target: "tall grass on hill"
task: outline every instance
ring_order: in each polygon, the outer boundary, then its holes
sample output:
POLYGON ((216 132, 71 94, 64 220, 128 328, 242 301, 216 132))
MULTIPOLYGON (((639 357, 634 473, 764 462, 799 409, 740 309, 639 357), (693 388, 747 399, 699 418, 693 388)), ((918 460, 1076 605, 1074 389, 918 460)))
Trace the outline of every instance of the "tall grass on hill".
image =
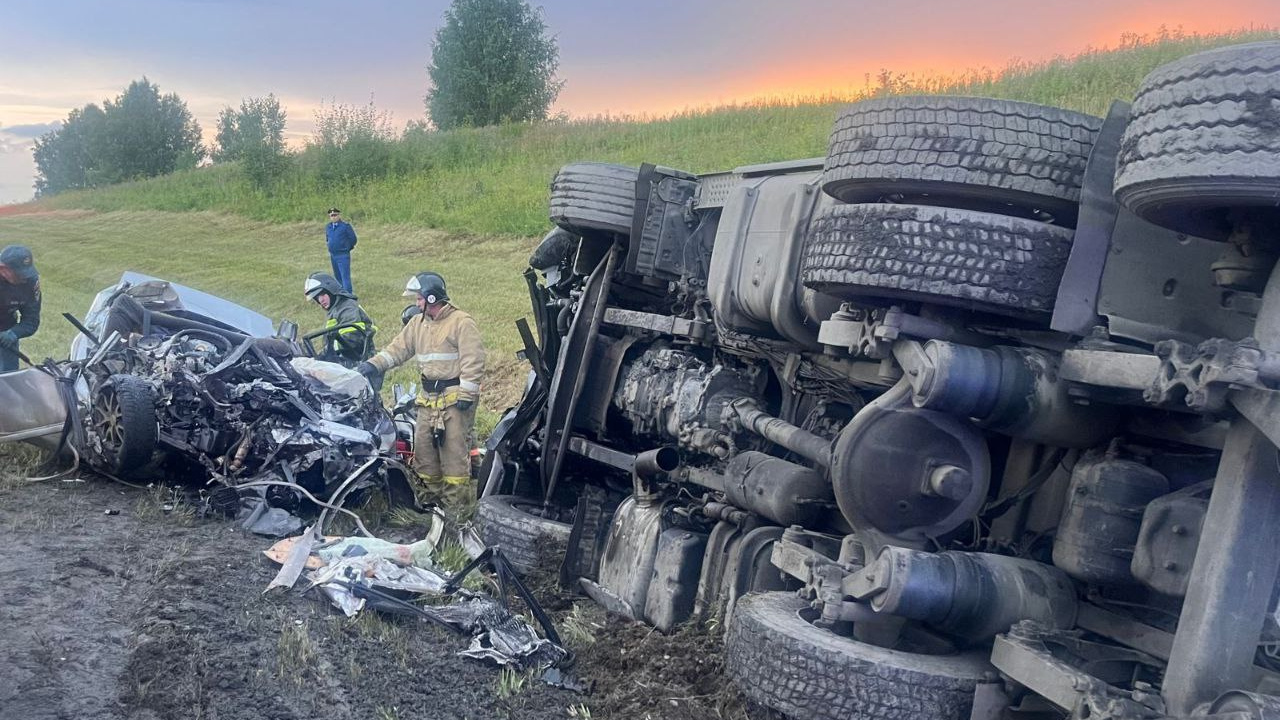
POLYGON ((842 95, 775 97, 732 106, 689 110, 662 117, 605 117, 438 132, 410 129, 401 139, 358 150, 360 158, 326 154, 344 151, 312 147, 296 156, 291 168, 268 193, 254 188, 234 166, 215 166, 91 191, 68 193, 40 201, 41 207, 110 210, 221 211, 269 222, 323 221, 323 209, 337 203, 357 223, 405 224, 480 234, 538 235, 546 229, 548 181, 565 162, 588 160, 633 164, 652 162, 700 173, 741 165, 823 155, 833 118, 844 103, 868 97, 912 93, 979 95, 1038 102, 1101 115, 1113 99, 1130 99, 1143 76, 1161 63, 1207 48, 1280 37, 1275 29, 1265 28, 1206 35, 1163 29, 1152 36, 1126 34, 1115 48, 1089 48, 1078 54, 1039 62, 1014 61, 999 70, 975 69, 952 75, 911 76, 884 69, 857 92, 842 95), (334 182, 331 167, 360 160, 360 179, 334 182))

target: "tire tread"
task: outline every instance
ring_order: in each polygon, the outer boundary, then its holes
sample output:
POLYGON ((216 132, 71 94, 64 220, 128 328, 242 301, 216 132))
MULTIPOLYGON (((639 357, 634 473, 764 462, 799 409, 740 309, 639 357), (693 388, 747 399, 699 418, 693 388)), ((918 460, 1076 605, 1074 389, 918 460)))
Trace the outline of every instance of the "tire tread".
POLYGON ((517 571, 524 575, 530 574, 555 558, 557 552, 562 555, 567 545, 571 528, 569 524, 542 518, 523 511, 514 505, 512 501, 522 501, 518 497, 496 495, 481 499, 477 506, 476 521, 482 539, 486 546, 500 546, 503 553, 517 571))
POLYGON ((551 182, 550 219, 557 225, 578 235, 595 231, 629 233, 635 208, 635 195, 638 170, 632 167, 601 163, 572 163, 562 167, 551 182))
POLYGON ((909 96, 869 100, 852 105, 840 114, 831 135, 823 179, 824 191, 844 202, 868 201, 887 184, 906 182, 931 184, 945 200, 949 185, 973 195, 978 191, 963 186, 981 186, 1027 205, 1071 206, 1078 201, 1084 168, 1102 122, 1098 118, 1058 108, 1013 101, 957 96, 909 96))
POLYGON ((1222 214, 1234 207, 1271 205, 1280 193, 1280 168, 1274 160, 1280 153, 1280 42, 1264 42, 1213 49, 1186 57, 1156 69, 1145 78, 1135 98, 1117 161, 1115 189, 1117 199, 1139 216, 1170 229, 1222 239, 1227 231, 1222 214))
POLYGON ((979 653, 951 656, 925 656, 874 647, 818 629, 796 614, 806 604, 788 592, 752 594, 740 599, 726 631, 726 665, 729 676, 748 698, 792 717, 831 720, 968 720, 972 706, 974 689, 990 667, 979 653))
POLYGON ((1019 316, 1043 314, 1051 312, 1074 235, 1069 229, 1028 220, 973 211, 921 206, 867 204, 834 206, 813 219, 801 263, 801 280, 809 288, 841 297, 878 297, 914 299, 1019 316))

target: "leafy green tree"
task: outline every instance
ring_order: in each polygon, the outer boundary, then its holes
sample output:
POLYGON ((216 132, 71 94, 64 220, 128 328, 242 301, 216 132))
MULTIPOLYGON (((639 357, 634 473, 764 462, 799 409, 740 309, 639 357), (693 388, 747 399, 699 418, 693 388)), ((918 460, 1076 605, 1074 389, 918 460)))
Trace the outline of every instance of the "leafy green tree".
POLYGON ((93 184, 105 184, 160 175, 195 166, 206 155, 201 141, 201 130, 183 101, 175 94, 160 95, 159 87, 145 78, 131 83, 122 95, 104 103, 104 124, 99 143, 95 143, 95 153, 99 158, 100 181, 93 184))
POLYGON ((65 190, 91 187, 91 178, 95 176, 97 168, 91 149, 95 136, 101 133, 104 117, 103 110, 93 103, 83 108, 72 110, 61 126, 43 135, 36 140, 33 153, 38 172, 35 183, 36 196, 51 195, 65 190))
POLYGON ((204 155, 199 127, 184 103, 176 94, 161 95, 158 87, 145 78, 133 82, 117 99, 105 101, 101 109, 92 104, 71 112, 61 127, 39 138, 33 151, 37 168, 36 191, 42 195, 159 175, 195 166, 204 155))
POLYGON ((337 103, 322 106, 315 114, 315 126, 306 151, 300 159, 303 169, 314 174, 323 185, 330 187, 386 175, 391 171, 391 160, 397 135, 393 125, 391 112, 377 108, 372 99, 365 106, 359 106, 337 103))
POLYGON ((545 119, 563 84, 555 76, 558 65, 558 47, 554 37, 549 36, 540 9, 534 9, 524 0, 454 0, 433 40, 431 64, 427 67, 431 85, 425 98, 428 115, 438 129, 449 129, 462 126, 480 126, 545 119))
POLYGON ((258 187, 268 187, 287 167, 288 157, 284 140, 286 114, 273 94, 263 98, 248 98, 243 100, 238 110, 228 107, 222 110, 218 119, 218 129, 212 156, 216 162, 239 161, 246 176, 258 187))

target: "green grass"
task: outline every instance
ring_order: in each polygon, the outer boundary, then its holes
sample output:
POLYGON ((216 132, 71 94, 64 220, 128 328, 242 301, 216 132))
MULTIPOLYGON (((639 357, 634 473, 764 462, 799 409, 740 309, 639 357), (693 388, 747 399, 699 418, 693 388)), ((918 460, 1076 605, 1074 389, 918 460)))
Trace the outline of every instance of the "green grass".
POLYGON ((1206 36, 1164 30, 1154 36, 1124 35, 1115 49, 1088 49, 1076 55, 1036 63, 1014 62, 999 70, 975 69, 948 76, 915 77, 886 70, 868 80, 863 90, 848 96, 784 97, 751 104, 685 112, 661 119, 598 118, 431 133, 412 133, 388 146, 383 171, 362 181, 335 186, 322 181, 325 154, 314 148, 297 157, 290 171, 267 193, 254 189, 233 166, 210 167, 93 191, 69 193, 41 201, 43 207, 114 210, 219 211, 268 222, 323 222, 323 209, 335 204, 346 210, 363 239, 379 225, 404 224, 456 232, 529 236, 545 232, 548 182, 558 167, 570 161, 589 160, 635 164, 650 162, 697 172, 728 169, 738 165, 824 155, 830 126, 840 107, 853 99, 895 93, 924 93, 985 95, 1056 105, 1096 114, 1104 114, 1112 99, 1130 99, 1144 75, 1159 64, 1208 47, 1280 37, 1274 29, 1252 29, 1206 36))
MULTIPOLYGON (((324 312, 302 295, 302 283, 310 271, 329 268, 320 224, 270 224, 225 214, 144 211, 60 212, 0 216, 0 245, 21 242, 31 246, 41 273, 44 298, 42 329, 31 339, 23 342, 23 350, 34 358, 65 358, 74 330, 60 315, 68 311, 82 318, 96 292, 118 281, 123 270, 133 270, 175 281, 231 299, 272 317, 294 319, 306 330, 323 326, 324 312)), ((378 345, 386 344, 400 328, 399 314, 408 301, 400 296, 408 276, 427 267, 444 273, 455 303, 475 316, 485 336, 490 371, 483 403, 488 410, 480 425, 492 422, 491 414, 516 400, 527 367, 514 357, 520 343, 513 322, 529 313, 528 298, 521 273, 534 241, 522 238, 447 234, 422 228, 370 225, 354 255, 354 280, 362 303, 379 326, 378 345)), ((413 381, 414 370, 402 368, 388 380, 413 381)))

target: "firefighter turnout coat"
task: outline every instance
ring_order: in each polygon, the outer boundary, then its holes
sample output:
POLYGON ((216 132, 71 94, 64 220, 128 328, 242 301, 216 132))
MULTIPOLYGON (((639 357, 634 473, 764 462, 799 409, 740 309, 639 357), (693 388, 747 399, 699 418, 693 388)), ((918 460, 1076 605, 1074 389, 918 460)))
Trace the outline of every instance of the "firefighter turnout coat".
POLYGON ((369 360, 381 373, 412 360, 417 363, 425 389, 446 384, 457 379, 457 399, 477 401, 484 377, 485 353, 477 324, 470 315, 447 303, 436 319, 432 320, 426 313, 419 314, 409 321, 389 345, 369 360))

